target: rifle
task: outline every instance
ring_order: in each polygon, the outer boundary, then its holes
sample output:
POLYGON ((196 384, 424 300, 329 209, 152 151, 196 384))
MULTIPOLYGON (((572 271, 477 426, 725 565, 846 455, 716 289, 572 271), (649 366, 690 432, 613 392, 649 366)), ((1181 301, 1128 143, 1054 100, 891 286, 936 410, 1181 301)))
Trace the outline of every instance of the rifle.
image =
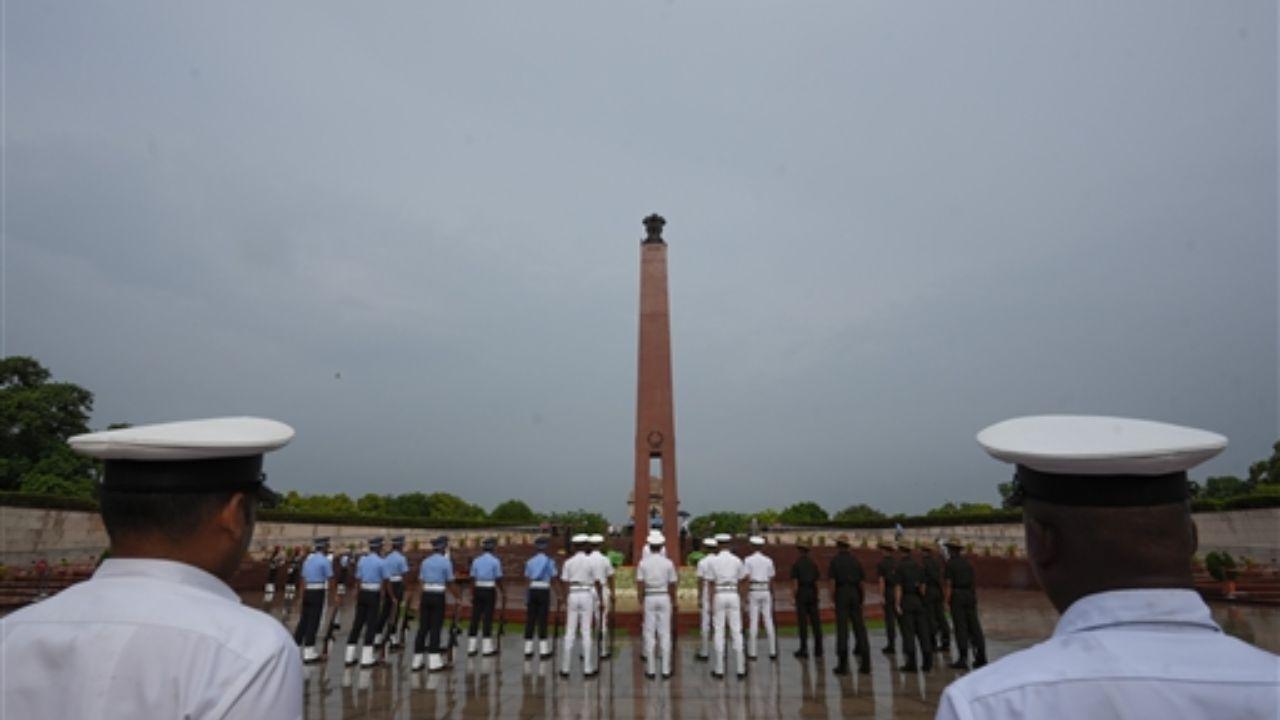
POLYGON ((776 658, 779 648, 778 637, 780 628, 777 617, 777 607, 772 579, 770 581, 769 593, 770 597, 770 619, 773 627, 772 640, 770 651, 771 659, 776 658))
POLYGON ((454 653, 455 649, 458 644, 458 638, 461 631, 458 621, 461 604, 460 597, 455 597, 454 608, 451 618, 451 622, 449 630, 449 643, 447 651, 448 666, 452 666, 454 662, 454 653))
MULTIPOLYGON (((499 591, 502 597, 499 613, 499 618, 496 643, 497 651, 500 655, 502 648, 502 639, 505 633, 505 629, 507 605, 507 588, 501 587, 499 582, 499 591)), ((527 616, 525 621, 528 622, 527 616)))
POLYGON ((336 595, 336 588, 335 591, 335 599, 324 639, 322 657, 327 659, 332 645, 335 639, 335 633, 340 628, 339 615, 343 597, 336 595))
POLYGON ((552 643, 551 648, 553 657, 554 655, 556 646, 559 644, 561 629, 561 608, 563 601, 562 592, 556 592, 557 600, 556 605, 553 611, 555 616, 552 643))
POLYGON ((398 637, 397 645, 401 647, 405 646, 408 625, 415 615, 410 609, 410 603, 408 600, 408 591, 406 587, 404 595, 400 602, 400 610, 396 633, 398 637))

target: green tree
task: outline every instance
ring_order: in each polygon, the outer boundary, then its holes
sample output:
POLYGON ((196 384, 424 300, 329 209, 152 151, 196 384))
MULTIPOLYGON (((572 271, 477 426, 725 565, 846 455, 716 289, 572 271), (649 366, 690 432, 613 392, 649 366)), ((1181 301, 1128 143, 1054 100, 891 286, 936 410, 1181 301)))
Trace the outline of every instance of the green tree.
POLYGON ((1212 499, 1224 499, 1246 494, 1251 487, 1246 481, 1234 476, 1214 476, 1206 479, 1202 493, 1204 497, 1212 499))
POLYGON ((486 512, 480 507, 449 493, 437 492, 427 496, 430 504, 430 517, 436 519, 486 519, 486 512))
POLYGON ((387 516, 387 509, 388 499, 384 496, 373 493, 367 493, 356 500, 356 509, 359 514, 370 516, 387 516))
POLYGON ((980 515, 991 514, 997 510, 992 505, 985 503, 956 503, 949 501, 940 506, 930 510, 924 515, 927 517, 942 517, 958 515, 980 515))
POLYGON ((749 530, 750 517, 743 513, 724 511, 719 511, 702 515, 692 519, 689 525, 690 533, 696 537, 704 537, 719 533, 740 534, 749 530))
POLYGON ((21 487, 28 473, 41 476, 30 480, 27 487, 66 488, 91 488, 95 478, 95 463, 68 451, 64 442, 71 436, 89 431, 87 424, 93 403, 93 393, 73 383, 50 382, 50 372, 32 357, 12 356, 0 360, 0 489, 11 490, 21 487))
POLYGON ((813 525, 828 522, 829 518, 827 511, 815 502, 807 501, 794 504, 783 510, 779 516, 779 520, 783 523, 791 525, 813 525))
POLYGON ((560 528, 564 531, 570 533, 601 533, 605 532, 609 523, 605 517, 599 513, 580 509, 569 511, 549 514, 546 518, 547 522, 560 528))
POLYGON ((420 518, 441 517, 434 512, 435 506, 430 495, 420 492, 413 492, 399 495, 389 496, 386 503, 386 514, 390 516, 420 518))
POLYGON ((833 520, 840 522, 858 522, 882 520, 887 516, 884 513, 866 504, 856 504, 845 508, 834 515, 833 520))
POLYGON ((495 506, 489 516, 492 520, 504 522, 514 522, 529 523, 538 521, 537 515, 525 502, 515 499, 510 499, 495 506))

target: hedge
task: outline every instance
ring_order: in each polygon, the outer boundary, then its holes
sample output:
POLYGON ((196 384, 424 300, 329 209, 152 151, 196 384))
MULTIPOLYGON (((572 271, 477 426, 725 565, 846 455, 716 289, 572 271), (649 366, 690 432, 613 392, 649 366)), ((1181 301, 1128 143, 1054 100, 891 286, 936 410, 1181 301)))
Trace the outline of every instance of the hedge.
MULTIPOLYGON (((529 525, 526 523, 493 521, 485 519, 434 519, 399 517, 347 515, 342 516, 263 509, 258 512, 258 518, 265 521, 354 526, 455 529, 497 527, 507 528, 529 525)), ((93 500, 41 494, 14 492, 0 492, 0 507, 21 507, 43 509, 97 512, 98 504, 93 500)))
POLYGON ((97 512, 99 503, 91 499, 32 493, 0 491, 0 506, 97 512))
POLYGON ((368 526, 393 528, 454 529, 502 527, 507 528, 530 526, 528 522, 498 521, 483 519, 439 519, 407 517, 349 515, 331 515, 278 510, 260 510, 258 516, 259 520, 305 524, 326 524, 346 526, 368 526))

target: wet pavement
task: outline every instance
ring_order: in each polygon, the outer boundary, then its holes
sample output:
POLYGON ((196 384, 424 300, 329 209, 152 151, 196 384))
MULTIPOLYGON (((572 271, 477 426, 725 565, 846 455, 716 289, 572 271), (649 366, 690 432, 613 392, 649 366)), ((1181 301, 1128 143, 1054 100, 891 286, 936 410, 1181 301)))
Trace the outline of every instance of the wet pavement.
MULTIPOLYGON (((945 667, 948 661, 939 654, 932 673, 897 672, 895 658, 878 652, 885 643, 885 633, 878 625, 870 630, 872 674, 834 676, 833 638, 827 637, 827 658, 799 660, 791 656, 798 644, 793 627, 780 632, 780 658, 751 661, 746 680, 711 678, 709 664, 695 660, 696 634, 681 634, 676 647, 674 678, 649 680, 644 677, 637 638, 621 634, 615 640, 613 658, 602 662, 599 676, 583 679, 577 662, 569 679, 557 673, 560 647, 554 660, 526 660, 522 655, 521 627, 509 625, 497 657, 468 657, 459 650, 455 667, 436 673, 410 671, 410 652, 390 652, 387 663, 370 669, 343 666, 341 640, 325 663, 306 666, 306 718, 419 718, 834 718, 839 717, 932 718, 944 687, 962 673, 945 667)), ((987 635, 988 653, 993 660, 1046 638, 1052 631, 1058 616, 1040 593, 1021 591, 991 591, 980 596, 981 615, 987 635)), ((1213 604, 1214 616, 1225 630, 1273 652, 1280 650, 1280 613, 1269 607, 1213 604)), ((264 607, 260 594, 245 601, 268 610, 292 629, 297 620, 296 602, 287 608, 280 597, 264 607)), ((342 618, 344 628, 351 615, 348 603, 342 618)))

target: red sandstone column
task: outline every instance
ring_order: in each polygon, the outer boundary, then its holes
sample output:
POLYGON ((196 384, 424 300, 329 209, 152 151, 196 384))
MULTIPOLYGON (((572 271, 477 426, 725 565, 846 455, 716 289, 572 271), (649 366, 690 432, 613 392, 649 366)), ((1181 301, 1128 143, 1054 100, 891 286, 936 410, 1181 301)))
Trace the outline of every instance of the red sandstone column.
POLYGON ((653 458, 660 459, 663 495, 662 516, 669 557, 680 565, 678 501, 676 474, 670 324, 667 284, 667 245, 661 235, 665 220, 656 214, 644 219, 647 235, 641 246, 637 413, 633 516, 634 523, 633 556, 638 562, 649 526, 648 509, 650 465, 653 458))

